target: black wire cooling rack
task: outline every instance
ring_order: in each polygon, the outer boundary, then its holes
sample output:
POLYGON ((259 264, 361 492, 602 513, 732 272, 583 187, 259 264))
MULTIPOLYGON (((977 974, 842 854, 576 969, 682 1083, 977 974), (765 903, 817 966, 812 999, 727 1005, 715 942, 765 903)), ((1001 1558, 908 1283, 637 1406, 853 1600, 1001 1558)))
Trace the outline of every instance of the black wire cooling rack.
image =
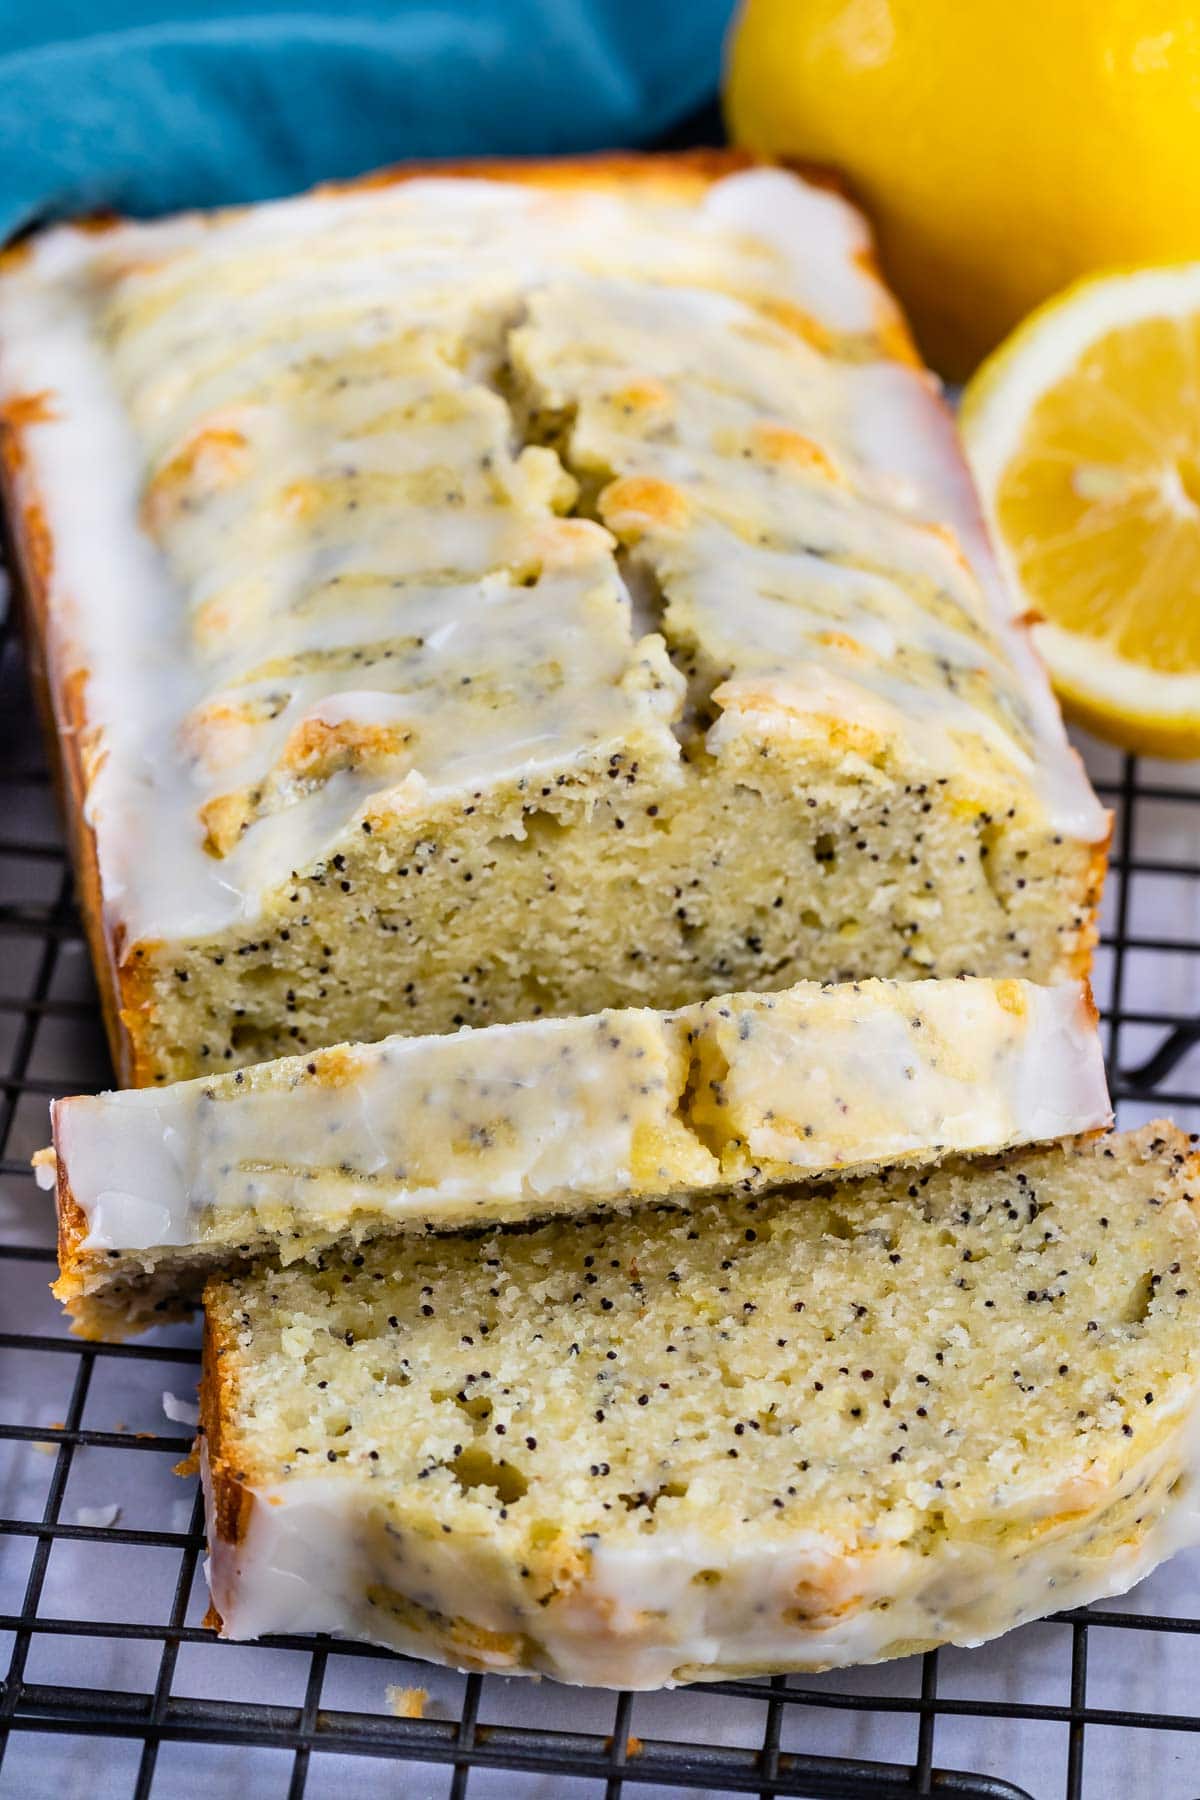
MULTIPOLYGON (((0 1305, 0 1609, 0 1794, 35 1800, 44 1795, 219 1797, 395 1795, 417 1800, 689 1794, 836 1797, 964 1796, 1192 1800, 1199 1794, 1200 1557, 1182 1558, 1127 1599, 1030 1626, 981 1652, 942 1651, 879 1669, 725 1684, 652 1696, 599 1694, 448 1672, 316 1636, 272 1640, 267 1648, 222 1645, 203 1627, 202 1518, 194 1483, 170 1474, 192 1435, 163 1412, 163 1392, 191 1402, 198 1359, 194 1330, 176 1326, 124 1347, 72 1340, 45 1289, 53 1269, 51 1206, 32 1184, 27 1157, 46 1138, 46 1098, 111 1080, 67 865, 12 629, 0 627, 0 1305), (396 1716, 388 1686, 429 1690, 422 1718, 396 1716)), ((1128 1124, 1170 1108, 1188 1129, 1200 1116, 1200 784, 1194 772, 1093 751, 1088 761, 1117 819, 1097 979, 1116 1096, 1128 1124)))

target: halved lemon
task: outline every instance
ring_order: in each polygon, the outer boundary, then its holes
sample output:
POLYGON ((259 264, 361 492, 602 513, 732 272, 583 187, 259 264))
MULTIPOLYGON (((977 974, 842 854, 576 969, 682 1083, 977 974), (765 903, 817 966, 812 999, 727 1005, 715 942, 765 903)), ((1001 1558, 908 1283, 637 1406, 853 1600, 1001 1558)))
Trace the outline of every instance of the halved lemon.
POLYGON ((1183 757, 1200 755, 1200 264, 1113 274, 1081 282, 1035 312, 985 363, 965 390, 961 420, 966 447, 1002 562, 1027 608, 1042 620, 1034 633, 1066 710, 1100 735, 1143 753, 1183 757))

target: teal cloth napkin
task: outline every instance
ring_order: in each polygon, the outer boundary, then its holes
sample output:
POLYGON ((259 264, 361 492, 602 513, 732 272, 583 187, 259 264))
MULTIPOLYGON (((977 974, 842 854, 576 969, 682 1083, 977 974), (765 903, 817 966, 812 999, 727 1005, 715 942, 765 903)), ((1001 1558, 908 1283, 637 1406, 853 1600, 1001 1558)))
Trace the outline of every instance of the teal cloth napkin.
POLYGON ((733 0, 452 0, 423 5, 350 0, 322 8, 177 0, 166 6, 140 0, 0 0, 0 241, 35 218, 109 207, 139 214, 283 194, 325 177, 342 177, 401 158, 582 150, 658 140, 703 106, 717 88, 721 43, 733 0))

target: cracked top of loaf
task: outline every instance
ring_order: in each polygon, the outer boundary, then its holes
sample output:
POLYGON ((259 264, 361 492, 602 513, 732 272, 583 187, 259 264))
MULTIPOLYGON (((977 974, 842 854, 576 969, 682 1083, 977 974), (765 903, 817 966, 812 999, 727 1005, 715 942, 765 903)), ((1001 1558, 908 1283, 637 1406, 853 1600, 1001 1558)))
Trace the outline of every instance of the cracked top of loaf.
POLYGON ((47 232, 10 257, 0 278, 0 404, 18 431, 17 487, 34 496, 52 614, 47 646, 55 690, 80 683, 86 796, 106 907, 130 940, 212 932, 257 915, 266 897, 379 809, 416 819, 439 799, 496 785, 594 780, 615 754, 676 780, 738 736, 769 737, 801 758, 854 759, 928 779, 961 776, 975 795, 1032 812, 1071 839, 1101 840, 1106 821, 1066 743, 1045 679, 999 584, 949 421, 871 264, 865 225, 842 199, 779 168, 632 159, 461 175, 419 174, 237 211, 47 232))

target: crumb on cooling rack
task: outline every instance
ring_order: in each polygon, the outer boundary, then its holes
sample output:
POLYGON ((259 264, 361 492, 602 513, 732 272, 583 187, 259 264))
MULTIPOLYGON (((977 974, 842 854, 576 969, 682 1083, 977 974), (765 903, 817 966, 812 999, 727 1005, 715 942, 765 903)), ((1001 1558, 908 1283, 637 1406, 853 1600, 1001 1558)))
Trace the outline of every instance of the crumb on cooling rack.
POLYGON ((420 1720, 424 1718, 426 1705, 429 1697, 427 1689, 420 1687, 403 1687, 389 1684, 386 1690, 386 1696, 389 1709, 396 1718, 420 1720))

